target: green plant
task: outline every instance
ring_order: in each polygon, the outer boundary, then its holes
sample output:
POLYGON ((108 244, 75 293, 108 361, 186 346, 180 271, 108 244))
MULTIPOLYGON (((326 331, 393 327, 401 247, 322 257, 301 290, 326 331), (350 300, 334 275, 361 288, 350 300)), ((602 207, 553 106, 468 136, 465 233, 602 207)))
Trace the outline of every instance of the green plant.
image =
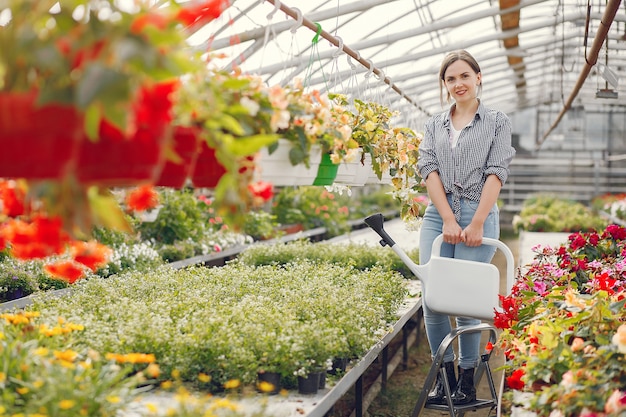
POLYGON ((0 314, 0 332, 2 336, 0 354, 0 388, 0 414, 5 415, 39 415, 76 417, 85 415, 94 416, 114 415, 135 399, 140 392, 138 388, 141 383, 148 384, 158 371, 152 355, 116 356, 115 360, 104 354, 77 344, 76 334, 85 330, 83 325, 67 321, 60 317, 53 317, 54 323, 49 325, 37 311, 0 314))
POLYGON ((302 224, 306 230, 318 227, 325 227, 330 236, 337 236, 350 230, 348 223, 349 209, 345 199, 332 192, 327 191, 324 187, 314 186, 304 186, 300 187, 284 187, 275 197, 271 211, 275 215, 278 222, 282 224, 302 224))
POLYGON ((244 223, 242 228, 242 232, 253 237, 255 240, 259 240, 274 237, 277 233, 278 222, 277 221, 277 216, 268 212, 262 210, 256 211, 257 210, 246 213, 244 223))
POLYGON ((178 271, 165 266, 152 271, 121 274, 105 280, 91 279, 74 288, 71 297, 37 298, 32 308, 40 312, 52 327, 52 317, 65 316, 79 317, 85 328, 77 341, 96 350, 126 353, 140 351, 154 354, 162 370, 161 380, 178 374, 185 381, 200 385, 199 374, 211 376, 211 381, 201 386, 218 391, 235 379, 242 385, 255 384, 257 371, 282 359, 282 372, 293 377, 297 370, 313 364, 325 364, 327 359, 337 357, 357 357, 369 349, 388 332, 388 320, 393 319, 407 292, 402 275, 376 268, 363 272, 346 266, 302 261, 284 265, 249 266, 235 261, 218 268, 193 267, 178 271), (265 356, 256 338, 265 335, 278 334, 277 341, 289 343, 287 350, 275 346, 265 356), (311 340, 303 335, 319 336, 319 340, 311 340))
POLYGON ((9 266, 4 263, 0 263, 0 302, 8 301, 30 295, 38 289, 38 285, 34 278, 23 269, 21 269, 17 266, 9 266))
POLYGON ((190 190, 182 190, 164 189, 160 191, 160 198, 161 206, 159 211, 155 220, 151 222, 136 220, 136 230, 140 235, 142 240, 151 240, 165 244, 171 244, 178 241, 183 241, 190 238, 194 239, 202 237, 206 229, 205 218, 204 203, 198 200, 190 190))
POLYGON ((515 231, 523 230, 537 232, 572 232, 598 230, 602 229, 606 226, 607 221, 590 209, 581 203, 571 200, 556 197, 548 195, 538 195, 526 200, 519 214, 514 217, 513 224, 515 231))

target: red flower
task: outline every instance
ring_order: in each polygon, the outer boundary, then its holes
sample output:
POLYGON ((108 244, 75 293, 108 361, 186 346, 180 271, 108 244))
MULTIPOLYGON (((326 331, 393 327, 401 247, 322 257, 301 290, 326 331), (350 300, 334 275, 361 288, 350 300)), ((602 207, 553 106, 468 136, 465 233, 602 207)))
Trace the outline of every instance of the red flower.
POLYGON ((220 16, 221 14, 230 4, 230 0, 209 0, 184 7, 177 13, 176 20, 187 26, 198 24, 200 25, 204 25, 220 16))
POLYGON ((44 266, 45 271, 53 277, 59 279, 66 281, 70 284, 74 283, 79 279, 84 278, 84 269, 81 264, 71 260, 69 261, 60 261, 52 264, 48 264, 44 266))
POLYGON ((69 240, 68 235, 61 229, 62 223, 60 218, 47 218, 43 216, 38 216, 30 223, 19 220, 14 220, 5 224, 3 236, 10 243, 12 256, 22 260, 44 258, 53 255, 62 253, 65 245, 69 240))
POLYGON ((159 202, 158 193, 154 189, 153 185, 143 185, 131 191, 127 197, 127 204, 130 209, 134 211, 142 211, 151 209, 157 206, 159 202))
POLYGON ((0 181, 0 203, 4 214, 10 217, 16 217, 25 214, 25 205, 24 203, 26 195, 26 191, 22 188, 19 187, 15 181, 0 181))
POLYGON ((492 343, 490 342, 489 341, 486 345, 485 349, 488 353, 492 351, 494 347, 492 343))
POLYGON ((268 201, 274 196, 273 190, 273 186, 270 182, 257 181, 259 182, 249 184, 248 189, 255 199, 260 199, 264 202, 268 201))
POLYGON ((71 252, 74 260, 79 263, 84 265, 94 271, 99 267, 107 263, 112 250, 104 245, 96 241, 85 242, 81 241, 74 241, 71 246, 71 252))
POLYGON ((521 379, 525 373, 523 369, 516 369, 511 375, 506 378, 507 386, 512 389, 516 390, 520 390, 524 388, 524 383, 521 379))

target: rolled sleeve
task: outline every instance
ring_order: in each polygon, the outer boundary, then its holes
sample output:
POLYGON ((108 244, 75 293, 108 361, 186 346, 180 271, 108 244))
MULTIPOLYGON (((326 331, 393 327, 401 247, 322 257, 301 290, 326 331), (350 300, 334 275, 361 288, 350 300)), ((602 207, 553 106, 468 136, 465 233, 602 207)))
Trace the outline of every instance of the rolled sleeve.
POLYGON ((504 186, 508 178, 510 171, 509 166, 516 152, 511 145, 511 134, 512 128, 510 120, 504 113, 498 111, 496 114, 496 129, 492 145, 486 162, 485 177, 491 175, 496 175, 504 186))
POLYGON ((434 121, 432 118, 425 123, 424 136, 419 147, 418 170, 420 177, 425 180, 431 172, 439 171, 439 168, 436 153, 434 135, 434 121))

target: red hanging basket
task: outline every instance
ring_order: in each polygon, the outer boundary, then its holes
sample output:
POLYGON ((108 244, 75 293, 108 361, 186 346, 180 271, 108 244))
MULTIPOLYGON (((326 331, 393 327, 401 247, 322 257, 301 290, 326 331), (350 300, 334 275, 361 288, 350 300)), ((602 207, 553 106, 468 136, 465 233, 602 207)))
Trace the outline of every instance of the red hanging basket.
POLYGON ((83 183, 94 183, 110 187, 119 187, 134 186, 144 183, 153 183, 158 179, 164 164, 164 147, 171 124, 172 115, 171 110, 172 105, 171 94, 178 85, 174 82, 164 82, 142 88, 135 103, 133 103, 133 123, 135 128, 132 134, 127 134, 105 119, 101 120, 97 142, 92 142, 86 138, 82 141, 79 154, 77 169, 78 180, 83 183))
POLYGON ((216 157, 214 149, 208 146, 206 142, 202 141, 201 148, 192 177, 192 182, 195 188, 214 188, 218 183, 221 177, 226 173, 226 169, 220 164, 216 157))
POLYGON ((108 122, 102 121, 98 142, 92 142, 86 138, 81 142, 77 168, 77 178, 82 183, 88 184, 92 183, 110 187, 129 187, 144 183, 154 183, 161 172, 164 162, 165 128, 158 132, 146 129, 139 129, 132 138, 125 138, 122 132, 108 122))
POLYGON ((82 127, 82 117, 73 107, 56 104, 50 104, 40 107, 36 106, 37 93, 33 91, 28 93, 0 93, 0 177, 36 179, 56 179, 62 177, 69 168, 70 163, 76 156, 81 135, 82 127))
POLYGON ((189 178, 194 171, 200 150, 200 142, 197 129, 191 127, 175 126, 173 132, 174 151, 183 160, 179 163, 171 161, 166 161, 162 171, 155 185, 177 188, 182 188, 187 178, 189 178))

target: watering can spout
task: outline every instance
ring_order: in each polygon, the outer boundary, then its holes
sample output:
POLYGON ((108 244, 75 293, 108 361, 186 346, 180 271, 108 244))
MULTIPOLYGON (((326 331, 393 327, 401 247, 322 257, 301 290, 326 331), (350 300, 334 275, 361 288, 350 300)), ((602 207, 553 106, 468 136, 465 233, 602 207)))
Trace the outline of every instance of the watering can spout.
POLYGON ((377 213, 368 217, 364 219, 364 223, 377 233, 382 239, 380 242, 381 246, 387 246, 394 247, 395 243, 392 238, 388 235, 384 229, 383 225, 384 221, 384 217, 381 213, 377 213))

